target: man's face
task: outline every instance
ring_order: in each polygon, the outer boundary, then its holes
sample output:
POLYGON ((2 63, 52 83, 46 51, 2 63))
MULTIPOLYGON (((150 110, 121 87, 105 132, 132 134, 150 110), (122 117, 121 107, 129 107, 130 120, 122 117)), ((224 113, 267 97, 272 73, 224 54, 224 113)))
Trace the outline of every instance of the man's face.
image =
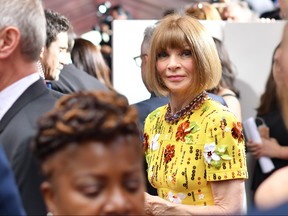
POLYGON ((59 78, 60 72, 63 68, 64 64, 66 64, 67 60, 68 37, 68 36, 67 32, 62 32, 57 35, 56 40, 51 43, 49 47, 45 47, 41 61, 45 75, 45 79, 48 80, 58 80, 59 78))

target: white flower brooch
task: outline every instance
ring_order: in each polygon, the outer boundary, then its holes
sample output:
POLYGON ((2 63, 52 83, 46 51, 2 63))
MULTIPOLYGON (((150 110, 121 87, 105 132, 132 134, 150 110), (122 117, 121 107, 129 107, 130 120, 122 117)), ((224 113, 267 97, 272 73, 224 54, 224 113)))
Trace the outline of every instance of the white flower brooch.
POLYGON ((214 167, 218 169, 220 169, 221 165, 221 160, 229 160, 233 159, 228 155, 227 148, 227 146, 225 145, 216 146, 214 142, 213 143, 207 144, 205 144, 204 149, 204 156, 207 163, 214 167))

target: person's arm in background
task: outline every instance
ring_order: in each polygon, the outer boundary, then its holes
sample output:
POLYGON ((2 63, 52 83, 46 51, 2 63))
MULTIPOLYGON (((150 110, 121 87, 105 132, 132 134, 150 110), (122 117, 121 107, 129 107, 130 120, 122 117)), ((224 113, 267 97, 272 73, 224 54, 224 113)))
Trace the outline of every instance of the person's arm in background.
POLYGON ((227 105, 235 115, 240 122, 242 122, 241 106, 240 103, 239 99, 235 96, 231 95, 224 95, 222 96, 227 105))
POLYGON ((262 144, 255 143, 250 140, 248 140, 247 145, 252 154, 253 155, 257 158, 264 156, 271 158, 276 158, 284 160, 288 160, 288 146, 281 146, 276 139, 269 137, 269 135, 265 134, 265 128, 263 127, 258 127, 262 140, 262 144))
POLYGON ((275 171, 271 176, 270 176, 260 185, 255 194, 255 203, 258 209, 265 210, 274 208, 279 206, 285 203, 288 203, 288 189, 287 185, 288 177, 288 166, 275 171))
POLYGON ((11 168, 2 147, 0 147, 0 215, 26 215, 23 207, 21 201, 20 197, 14 178, 11 168))

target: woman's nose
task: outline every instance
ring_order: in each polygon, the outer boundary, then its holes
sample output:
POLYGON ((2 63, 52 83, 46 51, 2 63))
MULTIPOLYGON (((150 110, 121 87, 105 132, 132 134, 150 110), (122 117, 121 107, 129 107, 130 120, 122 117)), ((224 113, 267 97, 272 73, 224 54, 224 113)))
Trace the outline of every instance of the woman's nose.
POLYGON ((173 55, 171 55, 168 60, 168 64, 167 66, 169 70, 174 71, 179 68, 180 68, 179 58, 178 60, 177 56, 173 55))
POLYGON ((105 204, 104 210, 106 215, 122 215, 129 214, 131 211, 131 204, 127 198, 126 196, 127 196, 124 190, 120 188, 115 188, 111 190, 111 195, 110 193, 109 198, 105 204))

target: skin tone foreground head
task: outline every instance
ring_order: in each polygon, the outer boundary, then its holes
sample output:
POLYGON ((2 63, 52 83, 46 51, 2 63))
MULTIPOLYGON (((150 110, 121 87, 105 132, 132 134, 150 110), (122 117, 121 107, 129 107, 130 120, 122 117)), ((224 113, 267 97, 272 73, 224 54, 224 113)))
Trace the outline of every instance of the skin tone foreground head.
POLYGON ((41 187, 49 211, 56 215, 105 215, 109 214, 136 215, 144 214, 144 185, 141 142, 139 138, 139 132, 136 126, 137 113, 133 107, 129 107, 126 98, 115 93, 87 92, 64 97, 59 101, 54 109, 39 121, 39 132, 34 147, 34 152, 42 162, 42 170, 46 178, 41 187))

